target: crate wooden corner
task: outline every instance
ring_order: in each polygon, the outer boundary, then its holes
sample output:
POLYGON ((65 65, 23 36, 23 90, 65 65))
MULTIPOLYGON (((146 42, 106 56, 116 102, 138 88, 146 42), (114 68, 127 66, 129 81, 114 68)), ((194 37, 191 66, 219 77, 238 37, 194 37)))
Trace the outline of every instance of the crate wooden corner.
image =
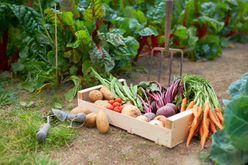
MULTIPOLYGON (((135 134, 155 142, 156 143, 171 148, 183 142, 184 142, 189 130, 190 125, 193 119, 192 110, 188 110, 177 114, 168 118, 169 122, 167 126, 163 128, 141 121, 137 120, 134 118, 127 116, 121 114, 101 107, 94 104, 88 101, 88 93, 92 90, 99 89, 103 86, 99 85, 82 90, 78 91, 78 106, 83 107, 87 107, 90 111, 95 112, 102 110, 105 112, 111 125, 121 128, 132 134, 135 134)), ((126 80, 121 80, 124 81, 126 80)))

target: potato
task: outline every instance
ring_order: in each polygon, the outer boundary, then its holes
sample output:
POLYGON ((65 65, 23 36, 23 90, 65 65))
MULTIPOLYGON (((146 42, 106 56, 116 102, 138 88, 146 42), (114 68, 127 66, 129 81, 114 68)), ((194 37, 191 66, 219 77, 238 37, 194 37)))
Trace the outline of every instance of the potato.
POLYGON ((83 113, 86 115, 92 112, 87 108, 83 107, 78 107, 80 106, 76 107, 73 109, 72 110, 70 113, 72 114, 76 114, 83 113))
POLYGON ((103 86, 100 90, 100 91, 103 95, 104 99, 109 100, 115 99, 114 98, 114 97, 109 89, 103 86))
POLYGON ((103 95, 100 91, 96 90, 91 90, 93 91, 90 91, 88 96, 90 101, 93 102, 95 102, 97 100, 102 100, 103 99, 103 95))
POLYGON ((121 113, 128 116, 136 118, 136 117, 141 115, 141 112, 136 106, 132 105, 125 105, 124 108, 123 108, 121 113))
POLYGON ((155 117, 154 120, 158 120, 162 122, 163 126, 166 127, 169 123, 167 122, 169 122, 167 118, 166 117, 162 115, 159 115, 155 117))
POLYGON ((109 106, 111 106, 110 102, 109 104, 107 100, 97 100, 97 102, 96 100, 94 104, 98 105, 102 107, 107 108, 109 106))
POLYGON ((109 122, 106 115, 103 111, 99 111, 96 116, 96 124, 97 128, 100 133, 107 133, 109 129, 109 122))
POLYGON ((96 113, 92 112, 93 113, 90 113, 87 115, 86 116, 85 126, 88 127, 95 127, 96 125, 96 113))

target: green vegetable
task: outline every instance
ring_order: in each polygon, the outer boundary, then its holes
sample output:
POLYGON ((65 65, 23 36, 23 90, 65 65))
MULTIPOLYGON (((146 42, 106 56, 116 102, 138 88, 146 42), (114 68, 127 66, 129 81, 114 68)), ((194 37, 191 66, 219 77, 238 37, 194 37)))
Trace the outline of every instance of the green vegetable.
POLYGON ((238 80, 233 83, 229 86, 229 93, 232 97, 230 101, 225 101, 226 103, 224 111, 224 129, 220 131, 213 135, 213 142, 210 155, 210 158, 220 164, 230 165, 235 164, 244 164, 248 162, 248 95, 247 91, 248 77, 248 73, 246 73, 238 80))

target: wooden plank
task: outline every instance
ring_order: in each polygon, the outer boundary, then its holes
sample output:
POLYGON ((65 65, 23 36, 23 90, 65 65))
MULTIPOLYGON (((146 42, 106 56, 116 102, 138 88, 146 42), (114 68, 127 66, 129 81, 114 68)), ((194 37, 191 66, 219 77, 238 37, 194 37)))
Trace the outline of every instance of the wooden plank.
POLYGON ((89 108, 90 111, 97 112, 102 109, 106 114, 110 123, 110 124, 128 131, 129 133, 138 135, 150 140, 151 140, 158 144, 166 146, 172 146, 168 143, 172 140, 170 139, 171 135, 171 130, 166 128, 159 127, 148 123, 146 122, 140 121, 128 116, 112 111, 106 109, 83 100, 79 99, 78 102, 79 102, 79 106, 83 106, 89 108))
POLYGON ((192 110, 187 110, 183 112, 182 112, 177 115, 170 117, 170 119, 172 122, 172 135, 170 145, 171 145, 170 147, 176 146, 178 144, 184 142, 188 134, 189 129, 193 119, 193 114, 192 110))

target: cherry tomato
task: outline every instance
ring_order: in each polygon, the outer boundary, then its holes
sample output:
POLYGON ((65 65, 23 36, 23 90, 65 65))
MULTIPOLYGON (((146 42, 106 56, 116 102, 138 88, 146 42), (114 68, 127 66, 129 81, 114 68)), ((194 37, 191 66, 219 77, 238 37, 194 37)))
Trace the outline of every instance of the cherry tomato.
POLYGON ((115 107, 122 105, 118 102, 114 102, 112 105, 115 107))
POLYGON ((121 113, 121 111, 119 107, 114 107, 114 111, 119 112, 117 113, 121 113))
POLYGON ((113 104, 115 101, 116 100, 109 100, 108 103, 113 104))
POLYGON ((122 104, 119 108, 122 110, 124 106, 122 104))
POLYGON ((122 103, 122 99, 120 98, 116 98, 115 101, 116 102, 122 103))
POLYGON ((114 106, 113 105, 109 105, 108 104, 107 109, 112 110, 114 110, 114 106))

